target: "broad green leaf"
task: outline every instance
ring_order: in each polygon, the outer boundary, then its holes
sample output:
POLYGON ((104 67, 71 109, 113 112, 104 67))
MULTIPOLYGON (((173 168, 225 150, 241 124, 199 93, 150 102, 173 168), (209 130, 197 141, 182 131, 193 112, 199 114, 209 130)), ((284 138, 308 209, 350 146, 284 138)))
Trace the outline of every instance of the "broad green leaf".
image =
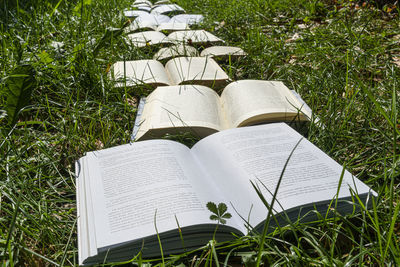
POLYGON ((224 219, 228 219, 231 218, 231 214, 230 213, 226 213, 227 209, 227 207, 225 203, 219 203, 218 206, 214 203, 212 202, 208 202, 207 205, 208 210, 209 210, 214 214, 210 215, 210 220, 215 220, 222 224, 226 224, 226 220, 224 219))
POLYGON ((227 210, 227 207, 225 203, 219 203, 218 208, 218 213, 219 215, 223 215, 227 210))
POLYGON ((208 210, 212 212, 213 213, 218 215, 218 210, 216 204, 212 202, 208 202, 206 206, 207 206, 208 210))
POLYGON ((6 99, 5 110, 7 111, 8 119, 8 123, 11 127, 16 123, 19 113, 25 106, 29 105, 31 97, 33 91, 36 86, 35 71, 31 65, 19 65, 7 79, 5 85, 7 100, 6 99))
POLYGON ((214 215, 210 215, 210 220, 217 220, 220 218, 218 216, 213 214, 214 215))
POLYGON ((229 213, 226 213, 221 217, 224 218, 229 219, 233 216, 229 213))

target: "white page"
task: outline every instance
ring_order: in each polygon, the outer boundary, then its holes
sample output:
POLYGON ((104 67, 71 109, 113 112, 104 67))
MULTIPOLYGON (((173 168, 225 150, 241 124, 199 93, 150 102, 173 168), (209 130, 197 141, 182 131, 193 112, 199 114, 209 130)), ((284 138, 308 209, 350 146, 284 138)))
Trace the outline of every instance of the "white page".
POLYGON ((137 19, 141 17, 137 17, 128 27, 127 26, 124 30, 125 33, 129 33, 134 32, 140 30, 153 30, 155 31, 157 29, 158 25, 157 23, 153 21, 143 20, 139 20, 137 19))
MULTIPOLYGON (((133 32, 141 29, 145 29, 147 28, 152 29, 149 31, 155 31, 159 25, 163 23, 167 23, 170 19, 168 16, 160 15, 155 15, 144 12, 144 14, 140 13, 139 14, 133 22, 126 28, 123 30, 127 33, 133 32)), ((165 36, 160 36, 160 38, 165 39, 165 36)))
POLYGON ((128 17, 129 18, 135 18, 139 16, 144 16, 149 15, 149 13, 145 11, 139 10, 125 10, 124 12, 124 16, 128 17))
POLYGON ((169 4, 172 3, 168 0, 158 0, 160 1, 156 1, 154 4, 154 6, 165 4, 169 4))
POLYGON ((212 83, 216 81, 221 81, 225 82, 229 80, 228 76, 223 70, 212 58, 200 57, 179 57, 169 60, 165 66, 165 68, 170 76, 172 81, 176 84, 182 84, 203 81, 203 86, 207 82, 212 83))
POLYGON ((212 222, 208 219, 210 214, 205 207, 208 201, 220 202, 221 198, 214 185, 206 183, 206 175, 195 164, 188 148, 178 143, 165 140, 153 140, 124 145, 94 152, 88 153, 90 181, 90 187, 92 191, 94 215, 97 241, 97 247, 101 248, 149 236, 156 234, 154 223, 154 217, 157 209, 157 227, 159 232, 177 229, 176 216, 181 227, 212 222))
POLYGON ((76 182, 76 196, 77 214, 77 218, 78 246, 79 264, 82 264, 84 259, 89 258, 89 247, 87 225, 87 214, 85 192, 86 190, 84 184, 84 179, 82 169, 82 165, 83 159, 81 159, 75 163, 75 169, 77 177, 76 182))
POLYGON ((170 22, 173 23, 186 23, 190 25, 200 24, 204 20, 204 16, 199 14, 179 14, 181 15, 176 15, 172 17, 170 22))
MULTIPOLYGON (((294 152, 288 164, 278 191, 277 199, 285 210, 322 201, 328 201, 335 197, 342 170, 341 166, 294 130, 284 123, 275 123, 266 125, 246 127, 227 130, 212 135, 198 142, 192 149, 192 153, 213 176, 214 180, 219 187, 224 189, 224 198, 232 202, 242 216, 247 218, 251 205, 253 205, 250 222, 254 226, 266 219, 267 209, 262 205, 250 183, 250 179, 259 185, 267 201, 271 203, 272 197, 268 192, 259 182, 259 180, 273 193, 285 163, 296 143, 301 139, 301 143, 294 152)), ((346 171, 344 175, 339 197, 347 197, 351 196, 349 188, 356 189, 359 194, 367 194, 370 188, 346 171)), ((273 206, 277 212, 283 211, 278 205, 273 206)))
POLYGON ((176 4, 165 4, 163 5, 159 5, 153 8, 151 11, 152 14, 167 14, 173 12, 175 13, 176 12, 184 13, 185 11, 183 8, 176 4))
MULTIPOLYGON (((168 39, 172 42, 176 43, 180 43, 184 42, 189 44, 193 44, 214 43, 220 43, 224 41, 221 39, 209 32, 204 30, 187 30, 185 31, 180 31, 174 32, 168 35, 168 39)), ((174 22, 171 18, 170 22, 174 24, 174 22)))
POLYGON ((198 52, 194 47, 187 45, 173 45, 175 46, 165 47, 160 49, 153 57, 154 60, 164 60, 172 58, 179 56, 184 56, 189 57, 193 56, 194 57, 198 56, 198 52))
POLYGON ((151 1, 145 0, 137 0, 133 2, 133 5, 141 4, 145 4, 149 6, 153 6, 152 5, 151 1))
MULTIPOLYGON (((239 81, 233 82, 226 87, 221 95, 221 99, 226 116, 228 121, 231 123, 230 128, 249 125, 253 123, 258 123, 267 119, 277 121, 292 120, 298 113, 298 108, 303 111, 301 103, 294 97, 290 91, 282 82, 276 81, 250 80, 243 80, 239 81)), ((308 120, 305 118, 312 115, 308 114, 306 109, 304 109, 305 116, 300 113, 300 115, 303 120, 308 120)))
POLYGON ((137 5, 133 7, 135 7, 139 10, 149 12, 151 12, 151 7, 145 4, 137 4, 137 5))
POLYGON ((171 32, 175 31, 190 30, 190 28, 189 24, 185 23, 176 23, 164 22, 166 23, 161 23, 157 28, 156 30, 158 31, 162 31, 171 32))
POLYGON ((149 46, 157 44, 168 44, 172 42, 162 33, 157 31, 143 31, 145 32, 140 32, 132 34, 130 34, 127 36, 134 46, 138 47, 142 47, 149 46))
POLYGON ((84 193, 86 204, 86 229, 88 237, 89 256, 93 256, 97 254, 97 250, 96 233, 94 221, 93 201, 92 194, 90 189, 89 172, 87 167, 88 165, 88 158, 84 157, 82 161, 84 167, 82 168, 83 176, 83 188, 85 188, 85 193, 84 193))
POLYGON ((125 85, 124 81, 126 78, 126 86, 134 86, 138 84, 148 84, 167 85, 171 83, 168 75, 163 65, 159 62, 155 60, 137 60, 135 61, 119 61, 113 64, 112 69, 115 80, 119 82, 116 85, 116 87, 122 87, 125 85))
POLYGON ((204 127, 214 129, 218 131, 222 130, 225 125, 223 114, 220 105, 219 95, 213 90, 207 87, 198 85, 184 85, 182 86, 169 86, 159 87, 150 95, 146 99, 146 106, 142 116, 143 124, 142 122, 137 135, 137 139, 146 132, 154 128, 185 128, 204 127), (150 109, 146 108, 151 105, 150 109))
POLYGON ((201 52, 200 56, 207 56, 216 57, 227 56, 225 57, 231 56, 233 57, 244 56, 248 54, 242 50, 242 49, 238 47, 226 46, 212 46, 205 49, 201 52))

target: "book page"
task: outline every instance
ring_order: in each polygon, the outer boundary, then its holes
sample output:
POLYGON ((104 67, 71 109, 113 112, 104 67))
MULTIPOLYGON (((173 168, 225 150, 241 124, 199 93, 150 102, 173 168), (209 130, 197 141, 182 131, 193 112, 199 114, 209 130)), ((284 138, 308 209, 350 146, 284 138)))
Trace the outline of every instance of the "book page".
MULTIPOLYGON (((197 44, 205 44, 207 43, 212 44, 224 42, 224 41, 211 33, 207 31, 203 30, 187 30, 185 31, 180 31, 174 32, 168 35, 168 39, 172 42, 180 44, 180 43, 197 44)), ((174 23, 174 22, 171 18, 170 22, 174 23)))
POLYGON ((149 15, 149 13, 145 11, 137 10, 125 10, 124 12, 124 16, 128 17, 129 18, 135 18, 139 16, 144 16, 149 15))
MULTIPOLYGON (((155 31, 160 24, 168 22, 171 19, 167 16, 163 15, 154 15, 144 12, 144 14, 139 14, 135 20, 126 28, 123 30, 127 33, 138 31, 143 31, 147 30, 148 31, 155 31)), ((162 36, 163 40, 166 36, 162 36)))
POLYGON ((176 23, 178 22, 172 23, 168 22, 166 23, 162 23, 158 26, 156 30, 159 31, 170 33, 175 31, 190 30, 190 28, 189 24, 185 23, 176 23))
POLYGON ((174 84, 199 84, 204 85, 210 87, 214 87, 217 85, 226 84, 229 79, 228 75, 224 72, 220 66, 211 58, 203 57, 179 57, 169 60, 165 66, 165 68, 170 76, 174 84))
POLYGON ((232 58, 243 56, 247 55, 247 53, 243 51, 240 47, 224 46, 213 46, 206 48, 201 52, 200 56, 220 57, 229 58, 229 56, 232 58))
MULTIPOLYGON (((343 167, 287 125, 283 123, 274 123, 265 125, 237 128, 223 131, 205 138, 197 143, 192 149, 192 153, 213 176, 213 181, 223 190, 224 198, 233 205, 244 218, 250 218, 250 222, 254 227, 266 218, 267 210, 258 198, 254 189, 249 182, 252 181, 260 187, 265 198, 270 204, 274 192, 285 164, 291 152, 299 141, 301 141, 289 161, 278 190, 277 202, 274 208, 276 213, 305 205, 333 199, 337 193, 343 167)), ((361 195, 369 192, 370 188, 346 171, 345 172, 338 197, 351 197, 350 187, 361 195)))
POLYGON ((82 264, 84 259, 88 257, 90 253, 89 250, 89 241, 87 225, 87 211, 86 194, 85 196, 86 188, 84 182, 84 177, 83 172, 80 171, 83 163, 83 157, 75 163, 76 177, 77 175, 76 182, 76 188, 77 222, 77 228, 78 236, 77 240, 79 259, 79 263, 82 264))
POLYGON ((163 5, 159 5, 153 8, 151 11, 152 14, 163 14, 167 15, 172 14, 176 14, 185 13, 185 11, 183 8, 176 4, 165 4, 163 5))
POLYGON ((142 4, 147 4, 148 6, 152 6, 152 5, 151 1, 145 0, 137 0, 133 2, 133 5, 142 4))
POLYGON ((301 109, 300 116, 300 120, 308 120, 307 117, 311 116, 306 109, 302 110, 302 104, 294 97, 290 91, 282 82, 276 81, 248 80, 240 80, 242 81, 233 82, 226 87, 221 95, 221 99, 224 111, 231 128, 255 124, 263 122, 278 121, 290 121, 298 116, 298 110, 301 109), (306 113, 305 116, 302 112, 306 113))
MULTIPOLYGON (((164 131, 173 134, 175 129, 177 131, 182 130, 188 131, 192 128, 197 128, 201 127, 213 129, 214 131, 219 131, 224 128, 226 123, 221 110, 219 96, 215 91, 207 87, 198 85, 185 85, 181 86, 169 86, 159 87, 148 96, 142 116, 142 121, 137 136, 138 139, 149 130, 153 129, 172 128, 164 131)), ((195 135, 197 129, 192 129, 195 135)))
POLYGON ((212 183, 205 183, 207 174, 197 167, 187 147, 175 142, 164 140, 153 140, 134 143, 88 153, 88 163, 90 186, 94 216, 93 220, 95 225, 97 248, 103 248, 142 238, 156 234, 155 225, 155 219, 159 233, 177 229, 177 219, 181 227, 202 224, 210 224, 209 213, 206 208, 207 201, 221 202, 220 194, 212 183))
POLYGON ((155 31, 144 31, 138 33, 130 34, 127 36, 128 38, 134 46, 138 47, 142 47, 154 45, 159 44, 170 44, 171 42, 163 33, 155 31))
POLYGON ((171 18, 170 22, 173 23, 185 23, 190 25, 194 25, 202 23, 204 19, 204 16, 199 14, 179 14, 181 15, 176 15, 171 18))
POLYGON ((133 21, 129 26, 124 29, 124 32, 128 34, 133 32, 140 31, 149 31, 153 30, 154 31, 157 29, 158 25, 158 24, 153 21, 149 20, 140 20, 141 17, 139 17, 133 21))
POLYGON ((175 45, 173 46, 161 48, 158 52, 157 51, 153 57, 154 60, 167 60, 175 57, 182 56, 190 57, 194 57, 198 56, 198 52, 194 47, 187 45, 175 45))
POLYGON ((143 11, 150 12, 151 10, 151 6, 147 6, 149 5, 143 3, 143 4, 140 3, 133 6, 136 7, 138 10, 143 11))
POLYGON ((148 84, 156 86, 159 85, 170 85, 170 80, 162 64, 155 60, 137 60, 135 61, 119 61, 115 63, 112 67, 114 78, 118 83, 115 85, 118 87, 123 87, 125 84, 126 79, 126 86, 134 86, 140 84, 148 84))

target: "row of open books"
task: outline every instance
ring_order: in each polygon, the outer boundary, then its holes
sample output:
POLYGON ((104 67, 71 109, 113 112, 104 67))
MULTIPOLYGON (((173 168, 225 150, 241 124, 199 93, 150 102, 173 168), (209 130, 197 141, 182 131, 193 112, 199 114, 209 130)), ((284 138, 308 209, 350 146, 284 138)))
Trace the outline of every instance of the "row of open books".
MULTIPOLYGON (((184 252, 203 246, 214 237, 219 242, 231 240, 238 236, 260 233, 264 226, 268 210, 256 193, 255 187, 270 205, 275 199, 269 231, 273 231, 277 225, 283 227, 294 222, 308 222, 329 216, 336 212, 347 214, 355 211, 360 204, 365 205, 370 196, 376 193, 284 122, 312 120, 313 114, 301 98, 279 81, 248 80, 232 81, 211 56, 183 55, 175 51, 166 63, 148 59, 118 62, 113 65, 110 75, 117 87, 134 88, 138 86, 146 86, 155 89, 147 98, 143 98, 139 108, 134 136, 135 140, 153 139, 118 146, 88 153, 76 162, 79 264, 84 265, 129 260, 140 254, 145 258, 184 252), (223 226, 219 224, 216 232, 217 223, 210 220, 210 213, 206 206, 209 201, 216 203, 226 203, 232 216, 223 226), (173 134, 188 131, 203 139, 190 149, 177 142, 157 139, 168 133, 173 134), (243 127, 267 122, 279 122, 247 127, 243 127)), ((185 11, 171 6, 164 0, 154 5, 147 0, 136 0, 134 4, 138 11, 148 12, 159 15, 162 10, 170 10, 169 15, 185 11)), ((179 48, 184 50, 189 46, 181 43, 179 48)))

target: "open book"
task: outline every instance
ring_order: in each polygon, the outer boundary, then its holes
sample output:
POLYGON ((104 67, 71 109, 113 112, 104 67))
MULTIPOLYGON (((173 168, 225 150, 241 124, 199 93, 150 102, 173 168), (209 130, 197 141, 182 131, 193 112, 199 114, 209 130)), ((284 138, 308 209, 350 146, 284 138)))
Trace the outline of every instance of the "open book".
POLYGON ((183 30, 189 30, 190 28, 188 24, 184 23, 170 23, 170 17, 163 15, 152 15, 144 14, 146 15, 141 15, 136 18, 129 26, 124 29, 124 32, 129 34, 129 33, 141 31, 161 31, 169 33, 174 31, 183 30))
POLYGON ((154 54, 153 59, 161 61, 168 60, 175 57, 182 56, 206 56, 211 57, 217 60, 226 60, 230 58, 233 59, 247 55, 248 54, 238 47, 226 46, 212 46, 204 49, 200 54, 197 49, 191 46, 184 44, 178 44, 180 45, 175 45, 167 47, 162 48, 154 54))
POLYGON ((117 82, 115 86, 120 87, 126 86, 130 87, 140 84, 147 84, 154 87, 162 85, 196 84, 204 85, 215 88, 218 88, 227 84, 229 80, 229 78, 219 65, 211 58, 201 57, 180 57, 169 60, 164 67, 159 61, 153 60, 147 60, 125 61, 116 62, 112 67, 112 74, 117 82))
MULTIPOLYGON (((216 44, 223 43, 224 41, 211 33, 204 30, 179 30, 171 33, 167 36, 162 33, 158 31, 146 31, 134 33, 127 36, 130 41, 134 46, 138 47, 153 46, 151 45, 185 44, 203 46, 208 46, 216 44)), ((172 25, 176 25, 173 22, 172 25)))
POLYGON ((153 5, 148 1, 142 1, 140 2, 136 2, 132 4, 132 7, 140 11, 143 11, 152 14, 162 14, 171 16, 172 15, 181 14, 186 12, 183 8, 176 4, 167 3, 163 4, 157 4, 153 5))
POLYGON ((166 134, 176 134, 182 132, 192 132, 195 136, 204 137, 220 130, 270 122, 283 121, 289 122, 293 120, 298 121, 309 121, 312 114, 304 105, 282 82, 276 81, 248 80, 241 80, 229 84, 222 92, 221 97, 213 90, 207 87, 197 85, 171 86, 157 87, 146 99, 135 140, 141 140, 159 138, 166 134))
POLYGON ((215 238, 219 242, 234 239, 233 233, 240 236, 248 234, 247 225, 253 226, 252 232, 261 232, 267 215, 267 209, 257 195, 250 181, 259 187, 267 202, 272 203, 272 195, 275 191, 285 164, 288 160, 278 191, 276 201, 273 207, 273 225, 284 226, 299 219, 304 222, 317 219, 314 211, 320 212, 323 218, 335 208, 337 212, 344 214, 351 213, 358 203, 352 196, 357 193, 360 200, 365 203, 369 195, 374 193, 364 184, 323 152, 284 123, 272 124, 226 130, 212 135, 200 141, 191 149, 179 143, 167 140, 153 140, 132 143, 89 153, 76 163, 77 183, 78 239, 79 264, 89 264, 118 261, 131 259, 141 252, 143 257, 152 257, 161 255, 156 229, 161 241, 164 255, 179 253, 205 245, 212 237, 217 224, 209 219, 210 213, 206 208, 206 202, 226 203, 232 216, 225 225, 219 225, 215 238), (288 158, 293 149, 293 155, 288 158), (180 237, 181 230, 183 242, 180 237))
POLYGON ((212 46, 205 49, 201 52, 200 56, 207 56, 211 57, 215 59, 222 59, 226 60, 230 58, 232 59, 236 59, 247 55, 247 53, 242 50, 242 49, 238 47, 228 46, 212 46))

